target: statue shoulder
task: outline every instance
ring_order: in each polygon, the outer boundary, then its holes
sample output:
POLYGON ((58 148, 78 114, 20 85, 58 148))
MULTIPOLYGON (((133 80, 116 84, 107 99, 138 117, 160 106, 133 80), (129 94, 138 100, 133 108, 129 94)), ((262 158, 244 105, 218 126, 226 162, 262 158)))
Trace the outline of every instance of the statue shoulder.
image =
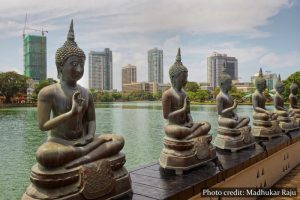
POLYGON ((58 83, 56 83, 45 87, 41 89, 38 95, 38 101, 50 101, 56 93, 56 91, 58 87, 58 83))
POLYGON ((169 88, 169 89, 165 91, 162 95, 162 99, 164 100, 169 99, 172 97, 173 93, 173 89, 171 88, 169 88))

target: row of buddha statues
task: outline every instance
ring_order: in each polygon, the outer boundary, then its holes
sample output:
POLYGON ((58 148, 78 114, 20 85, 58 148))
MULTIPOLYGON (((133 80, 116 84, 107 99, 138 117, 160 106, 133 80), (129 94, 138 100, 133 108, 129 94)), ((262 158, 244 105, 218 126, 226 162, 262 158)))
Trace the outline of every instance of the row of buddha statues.
MULTIPOLYGON (((22 197, 23 200, 50 199, 78 200, 83 199, 115 199, 132 193, 131 181, 130 176, 124 165, 126 161, 125 156, 121 151, 124 145, 124 139, 121 135, 110 134, 95 135, 96 126, 95 109, 92 96, 86 89, 76 83, 83 76, 84 70, 85 55, 75 42, 75 38, 72 19, 66 42, 56 52, 56 64, 58 76, 61 82, 45 87, 39 92, 37 110, 39 130, 48 131, 47 141, 38 148, 36 155, 37 162, 32 168, 30 177, 31 183, 22 197)), ((300 109, 297 105, 297 96, 298 88, 296 83, 292 83, 290 99, 291 106, 289 110, 285 109, 283 96, 284 86, 280 79, 276 83, 275 108, 274 112, 267 110, 265 106, 266 98, 263 93, 266 88, 266 83, 261 70, 255 84, 257 89, 252 96, 253 108, 253 129, 249 124, 250 118, 238 116, 235 111, 239 103, 232 98, 229 92, 232 86, 232 81, 229 75, 224 71, 220 80, 221 91, 216 98, 219 124, 218 133, 212 145, 212 137, 209 133, 211 127, 210 123, 202 121, 198 122, 194 121, 191 114, 189 97, 183 89, 187 82, 188 70, 182 63, 180 49, 177 54, 175 63, 170 67, 169 72, 172 87, 163 93, 162 99, 163 117, 168 121, 165 127, 164 147, 159 158, 159 162, 162 168, 174 170, 177 174, 216 159, 216 148, 236 151, 255 145, 254 137, 268 137, 277 136, 285 132, 299 128, 300 116, 300 109)))
POLYGON ((181 59, 180 48, 177 55, 176 61, 169 71, 172 87, 165 92, 162 97, 163 117, 169 121, 165 127, 164 148, 161 153, 159 161, 161 166, 166 169, 174 169, 178 175, 184 171, 205 163, 212 160, 216 159, 216 154, 215 147, 233 152, 241 150, 255 145, 255 138, 271 138, 280 136, 291 131, 299 129, 300 117, 300 110, 297 104, 297 99, 298 87, 295 81, 291 84, 289 100, 290 100, 290 110, 286 109, 284 105, 285 101, 283 95, 285 87, 279 75, 277 82, 275 86, 276 90, 274 97, 274 105, 275 109, 273 111, 266 109, 266 97, 264 93, 267 86, 261 68, 255 82, 256 91, 252 94, 253 116, 253 126, 249 125, 250 117, 239 116, 235 111, 238 105, 238 101, 233 99, 230 93, 232 86, 232 80, 229 74, 226 73, 226 66, 225 64, 219 80, 220 91, 216 98, 217 111, 219 116, 218 121, 218 132, 211 145, 210 124, 207 122, 194 122, 190 113, 190 100, 183 88, 187 82, 187 68, 182 64, 181 59))

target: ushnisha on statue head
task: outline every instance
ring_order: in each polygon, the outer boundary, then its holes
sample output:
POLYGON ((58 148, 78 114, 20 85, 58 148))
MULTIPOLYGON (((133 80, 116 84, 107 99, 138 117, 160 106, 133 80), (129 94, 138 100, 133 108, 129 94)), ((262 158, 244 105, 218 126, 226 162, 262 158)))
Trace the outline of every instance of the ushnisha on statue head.
MULTIPOLYGON (((169 76, 171 81, 172 87, 178 89, 178 87, 180 87, 179 89, 181 89, 181 87, 185 86, 186 82, 187 82, 186 78, 187 78, 188 71, 186 67, 182 64, 181 60, 181 56, 180 47, 177 54, 175 63, 170 67, 169 72, 169 76), (185 80, 183 80, 179 77, 181 74, 185 74, 183 75, 187 77, 185 77, 185 80)), ((184 79, 184 77, 182 77, 183 79, 184 79)))
MULTIPOLYGON (((73 19, 72 19, 67 37, 67 41, 63 44, 63 46, 57 49, 55 57, 56 64, 58 76, 59 80, 60 78, 61 80, 64 67, 67 61, 70 57, 77 57, 75 65, 77 63, 81 65, 83 70, 83 68, 86 57, 82 49, 80 49, 75 41, 75 38, 73 26, 73 19)), ((83 71, 82 70, 82 74, 80 77, 76 77, 80 79, 82 77, 83 73, 83 71)))

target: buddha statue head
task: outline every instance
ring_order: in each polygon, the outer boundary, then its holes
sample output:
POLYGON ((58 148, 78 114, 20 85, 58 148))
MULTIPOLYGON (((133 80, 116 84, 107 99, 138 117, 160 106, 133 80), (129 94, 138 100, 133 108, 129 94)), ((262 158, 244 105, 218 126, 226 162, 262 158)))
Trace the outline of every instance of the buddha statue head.
POLYGON ((219 85, 222 90, 223 91, 227 92, 231 90, 232 86, 232 79, 230 75, 226 72, 226 63, 224 63, 224 65, 222 73, 219 80, 219 85))
POLYGON ((294 77, 292 83, 290 87, 290 91, 293 95, 297 95, 298 91, 298 84, 297 86, 296 82, 294 77))
POLYGON ((188 72, 187 68, 182 64, 181 60, 181 56, 180 47, 177 54, 175 63, 170 67, 169 71, 169 75, 173 89, 174 88, 180 89, 185 86, 187 82, 187 78, 188 72))
POLYGON ((256 88, 259 92, 263 92, 266 88, 267 87, 266 85, 266 81, 264 77, 263 78, 262 68, 260 68, 259 74, 257 78, 255 80, 255 84, 256 88))
POLYGON ((281 80, 281 78, 280 73, 277 80, 277 81, 275 85, 275 87, 276 91, 280 94, 283 94, 285 88, 284 84, 281 80))
POLYGON ((69 78, 73 79, 78 80, 82 77, 84 70, 85 55, 83 51, 83 50, 80 49, 75 41, 75 38, 73 26, 73 21, 72 19, 67 37, 67 40, 56 52, 55 58, 58 76, 59 79, 65 78, 69 78), (67 67, 71 65, 77 69, 78 70, 72 71, 67 67), (65 76, 70 76, 68 77, 65 76))

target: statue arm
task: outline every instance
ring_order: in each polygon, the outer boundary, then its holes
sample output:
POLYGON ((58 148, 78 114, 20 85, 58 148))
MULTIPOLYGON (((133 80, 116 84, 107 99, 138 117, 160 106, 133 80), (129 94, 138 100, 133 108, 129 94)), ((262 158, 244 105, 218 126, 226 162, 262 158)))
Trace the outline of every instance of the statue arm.
POLYGON ((177 118, 175 117, 181 114, 183 114, 184 111, 185 113, 185 109, 182 108, 178 110, 171 112, 171 97, 167 94, 169 93, 165 93, 162 98, 163 112, 164 119, 168 119, 171 120, 175 118, 177 118))
POLYGON ((95 109, 92 95, 91 94, 90 92, 89 94, 89 99, 87 112, 88 130, 88 134, 87 138, 93 138, 95 134, 96 129, 95 116, 95 109))
POLYGON ((40 93, 38 99, 38 106, 37 110, 38 116, 39 126, 40 130, 45 131, 51 130, 52 129, 58 126, 66 121, 71 118, 82 110, 82 106, 76 101, 79 97, 80 93, 78 92, 74 93, 73 97, 72 98, 72 106, 71 110, 67 112, 55 117, 51 119, 50 120, 50 115, 52 107, 52 102, 48 100, 53 98, 49 98, 49 92, 44 90, 45 91, 40 91, 40 93))
POLYGON ((286 109, 285 108, 278 105, 280 100, 280 97, 276 96, 275 95, 274 102, 275 107, 277 110, 281 110, 286 111, 286 109))
POLYGON ((234 103, 232 107, 227 107, 229 108, 224 109, 223 102, 223 98, 219 96, 219 98, 218 96, 216 100, 217 102, 217 106, 218 114, 222 116, 223 115, 227 113, 231 113, 232 112, 236 109, 237 104, 236 100, 234 103))
POLYGON ((289 98, 291 107, 295 109, 299 109, 300 107, 298 106, 297 105, 297 99, 294 97, 290 96, 289 98))
POLYGON ((262 108, 261 109, 258 105, 258 101, 259 101, 257 96, 254 94, 252 98, 253 108, 255 112, 262 113, 270 114, 266 109, 262 108))

